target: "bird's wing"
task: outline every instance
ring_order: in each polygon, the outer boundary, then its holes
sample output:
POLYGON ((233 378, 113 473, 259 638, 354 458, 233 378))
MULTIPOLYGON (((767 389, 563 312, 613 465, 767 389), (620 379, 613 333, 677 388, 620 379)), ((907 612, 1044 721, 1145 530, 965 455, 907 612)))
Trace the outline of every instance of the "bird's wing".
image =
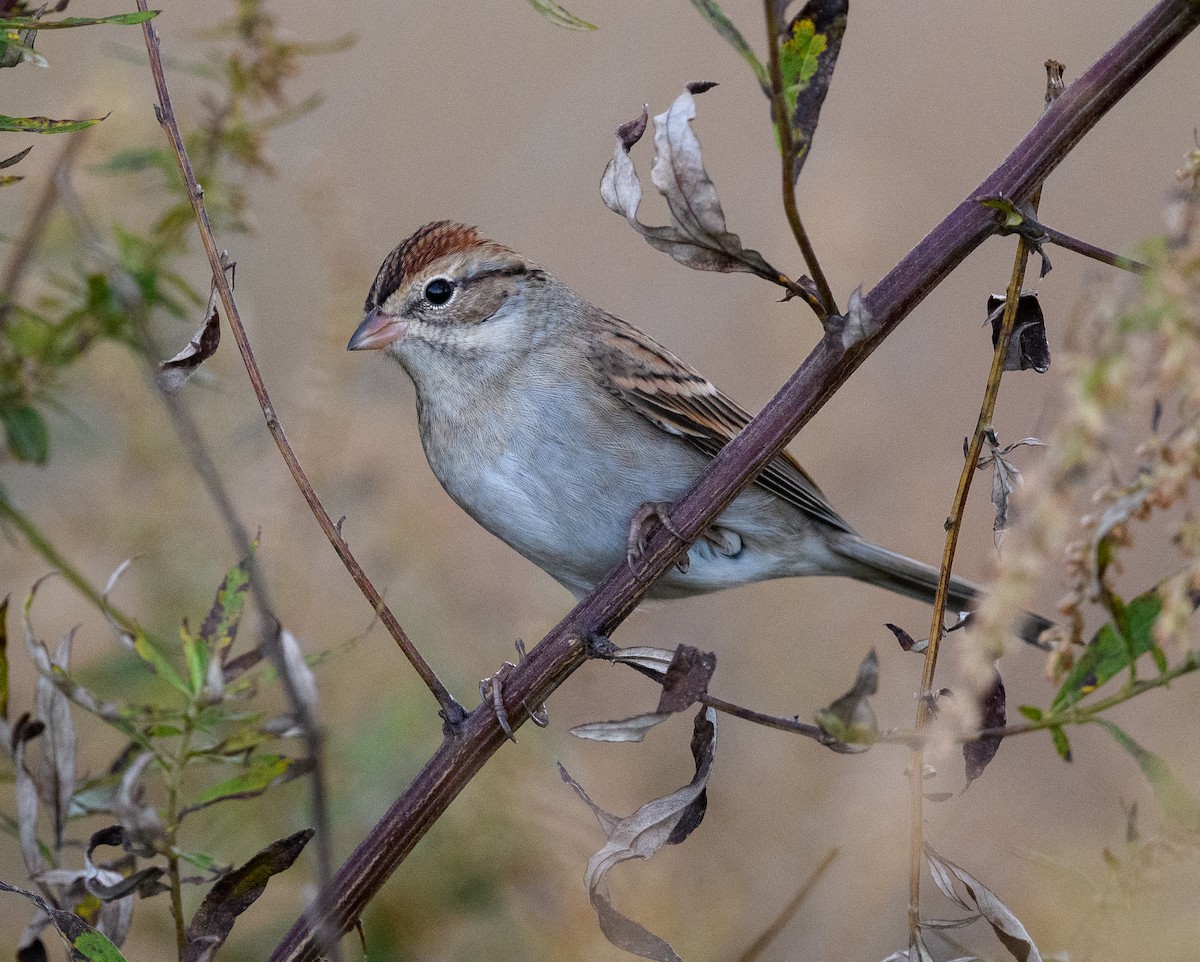
MULTIPOLYGON (((592 342, 591 360, 605 388, 658 428, 680 438, 711 458, 748 424, 752 416, 718 390, 712 383, 643 333, 614 316, 612 326, 603 328, 592 342)), ((785 451, 777 455, 761 472, 754 482, 813 517, 841 531, 855 533, 848 523, 830 506, 817 485, 792 456, 785 451)))

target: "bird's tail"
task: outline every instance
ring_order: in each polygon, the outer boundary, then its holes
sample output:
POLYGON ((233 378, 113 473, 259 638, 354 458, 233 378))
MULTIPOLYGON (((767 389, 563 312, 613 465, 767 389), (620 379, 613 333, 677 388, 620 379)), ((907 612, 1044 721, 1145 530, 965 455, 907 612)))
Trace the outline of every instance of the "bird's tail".
MULTIPOLYGON (((853 536, 846 536, 833 541, 830 547, 850 564, 846 572, 851 577, 930 603, 934 601, 939 577, 938 569, 853 536)), ((962 611, 972 609, 980 594, 980 588, 966 580, 952 575, 949 587, 947 610, 962 611)), ((1041 631, 1052 626, 1052 622, 1036 614, 1025 612, 1017 628, 1022 640, 1037 645, 1041 631)))

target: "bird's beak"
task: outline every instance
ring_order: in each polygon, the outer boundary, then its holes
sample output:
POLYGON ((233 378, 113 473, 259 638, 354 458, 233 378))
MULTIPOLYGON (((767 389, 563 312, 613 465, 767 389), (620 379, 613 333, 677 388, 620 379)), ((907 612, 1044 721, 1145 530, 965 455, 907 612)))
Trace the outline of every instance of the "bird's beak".
POLYGON ((403 338, 407 332, 408 322, 398 317, 382 313, 377 306, 367 312, 363 320, 354 333, 348 343, 347 350, 364 350, 379 349, 403 338))

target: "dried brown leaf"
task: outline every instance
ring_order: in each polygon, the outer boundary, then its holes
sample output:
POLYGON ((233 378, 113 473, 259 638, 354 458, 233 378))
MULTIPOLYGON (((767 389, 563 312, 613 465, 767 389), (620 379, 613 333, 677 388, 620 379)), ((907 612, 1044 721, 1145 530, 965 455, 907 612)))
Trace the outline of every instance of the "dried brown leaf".
POLYGON ((603 202, 620 215, 654 247, 692 269, 725 272, 748 272, 786 287, 786 279, 756 251, 744 248, 739 237, 728 230, 716 190, 704 167, 699 143, 690 125, 696 114, 693 95, 711 88, 711 83, 693 83, 675 100, 669 110, 654 117, 656 154, 651 171, 651 181, 667 202, 672 225, 651 228, 636 218, 643 191, 629 152, 642 136, 647 125, 647 112, 618 128, 615 155, 603 173, 600 189, 603 202))
POLYGON ((184 962, 198 962, 209 959, 227 938, 237 918, 261 896, 270 878, 284 871, 292 865, 314 833, 313 829, 305 829, 273 843, 260 851, 242 866, 229 872, 215 883, 190 921, 186 935, 186 948, 183 955, 184 962))
POLYGON ((218 311, 214 308, 206 321, 183 349, 171 359, 161 363, 157 380, 160 388, 169 395, 179 391, 186 382, 217 349, 220 341, 220 327, 218 311))
POLYGON ((716 713, 711 709, 702 709, 696 717, 691 747, 697 773, 689 784, 669 795, 647 803, 625 819, 608 813, 593 802, 584 789, 559 765, 560 775, 592 810, 607 838, 606 844, 591 857, 584 878, 603 932, 614 945, 643 957, 668 962, 678 962, 678 957, 668 944, 616 909, 608 896, 608 873, 617 865, 627 860, 651 858, 664 844, 677 844, 685 840, 702 820, 706 804, 706 786, 711 770, 716 744, 716 713))
MULTIPOLYGON (((1007 724, 1005 687, 1000 673, 996 669, 992 682, 982 694, 979 701, 980 715, 979 730, 1001 729, 1007 724)), ((986 735, 964 743, 962 748, 968 787, 975 779, 979 777, 998 751, 1002 739, 1002 735, 986 735)))
MULTIPOLYGON (((1040 374, 1048 370, 1051 360, 1044 317, 1036 292, 1025 292, 1020 295, 1012 334, 1005 356, 1004 371, 1033 370, 1040 374)), ((992 328, 992 339, 993 349, 998 345, 1006 299, 1006 295, 991 295, 988 300, 988 320, 992 328)))
POLYGON ((988 921, 996 935, 1018 962, 1043 962, 1040 953, 1028 932, 1012 911, 987 887, 964 869, 937 854, 930 846, 926 845, 924 849, 931 875, 939 890, 948 898, 965 910, 988 921), (959 893, 956 882, 962 885, 967 894, 966 898, 959 893))

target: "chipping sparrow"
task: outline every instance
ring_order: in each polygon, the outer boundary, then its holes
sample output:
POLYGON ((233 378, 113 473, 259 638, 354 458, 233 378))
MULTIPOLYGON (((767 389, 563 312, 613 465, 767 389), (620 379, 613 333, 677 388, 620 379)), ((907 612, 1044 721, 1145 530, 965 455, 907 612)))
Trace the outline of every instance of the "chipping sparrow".
MULTIPOLYGON (((415 384, 420 433, 428 462, 444 489, 476 521, 581 597, 633 551, 638 527, 681 494, 715 454, 748 423, 751 416, 694 370, 630 324, 590 304, 557 279, 512 250, 481 238, 474 228, 441 221, 422 227, 388 254, 365 301, 366 316, 349 341, 349 350, 381 349, 400 363, 415 384)), ((796 460, 785 452, 777 456, 689 550, 685 562, 662 576, 649 597, 673 599, 759 580, 800 575, 843 575, 932 602, 938 575, 934 568, 865 541, 835 511, 796 460)), ((950 588, 950 606, 968 608, 978 589, 957 577, 950 588)), ((1031 641, 1050 622, 1029 615, 1020 631, 1031 641)))

